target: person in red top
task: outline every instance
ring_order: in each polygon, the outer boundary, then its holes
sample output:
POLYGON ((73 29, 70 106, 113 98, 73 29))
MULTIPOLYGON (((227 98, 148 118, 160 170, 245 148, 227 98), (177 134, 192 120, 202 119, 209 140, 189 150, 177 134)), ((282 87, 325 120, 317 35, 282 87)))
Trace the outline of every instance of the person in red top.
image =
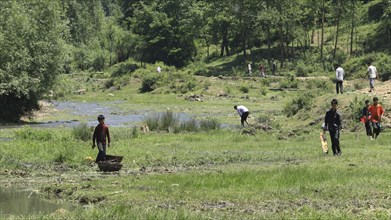
POLYGON ((96 159, 96 162, 103 161, 107 160, 106 159, 106 143, 108 143, 108 147, 110 147, 110 142, 111 142, 110 138, 109 129, 107 125, 105 123, 105 118, 102 114, 98 116, 98 121, 99 123, 95 128, 92 139, 93 144, 92 148, 94 149, 97 144, 99 152, 96 159))
POLYGON ((384 111, 381 105, 379 104, 378 103, 378 97, 374 97, 373 99, 373 103, 370 107, 369 105, 368 112, 370 113, 371 117, 371 122, 373 130, 372 139, 376 139, 379 135, 381 131, 381 126, 382 116, 384 115, 384 111))

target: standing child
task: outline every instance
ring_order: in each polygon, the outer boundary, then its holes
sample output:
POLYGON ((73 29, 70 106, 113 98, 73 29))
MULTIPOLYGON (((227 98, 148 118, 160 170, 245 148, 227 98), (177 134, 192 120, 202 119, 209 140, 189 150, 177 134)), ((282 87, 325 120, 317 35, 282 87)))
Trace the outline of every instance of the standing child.
POLYGON ((338 102, 335 98, 331 102, 331 108, 330 110, 326 112, 325 119, 325 126, 327 127, 330 134, 330 138, 332 143, 333 156, 338 156, 342 154, 340 147, 340 140, 339 142, 340 136, 340 132, 342 129, 342 123, 341 116, 338 112, 337 110, 338 102))
POLYGON ((105 123, 105 117, 102 115, 98 115, 98 120, 99 124, 96 126, 93 135, 93 139, 92 137, 93 144, 92 148, 95 149, 96 145, 97 144, 99 152, 96 159, 96 162, 103 161, 107 160, 106 159, 106 136, 108 143, 108 147, 110 147, 110 142, 111 142, 110 138, 109 129, 107 125, 105 123))
POLYGON ((379 135, 381 131, 381 124, 382 118, 384 114, 384 111, 381 105, 379 104, 378 103, 378 97, 374 97, 373 99, 373 103, 370 107, 369 105, 368 111, 371 115, 371 119, 370 119, 373 130, 372 137, 374 139, 376 139, 379 135))
POLYGON ((324 122, 321 127, 321 129, 320 136, 322 149, 325 154, 328 154, 328 148, 326 136, 327 128, 324 122))
POLYGON ((372 139, 372 130, 370 124, 371 115, 368 109, 370 105, 370 101, 369 100, 365 100, 365 106, 362 110, 362 114, 361 121, 362 122, 365 124, 366 133, 369 138, 372 139))

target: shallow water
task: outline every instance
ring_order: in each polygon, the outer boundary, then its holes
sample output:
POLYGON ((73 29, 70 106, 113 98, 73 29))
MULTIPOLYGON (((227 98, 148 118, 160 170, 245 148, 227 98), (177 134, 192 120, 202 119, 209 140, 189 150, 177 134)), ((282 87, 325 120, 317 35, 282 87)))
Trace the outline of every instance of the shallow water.
POLYGON ((52 213, 59 209, 64 209, 68 211, 75 209, 71 204, 67 203, 54 203, 47 200, 41 198, 33 191, 20 190, 4 188, 0 187, 0 219, 6 218, 12 216, 25 216, 37 214, 41 213, 48 214, 52 213))
MULTIPOLYGON (((90 126, 96 126, 98 122, 97 121, 97 116, 101 114, 106 117, 106 125, 114 127, 129 126, 129 124, 135 123, 143 121, 145 117, 151 114, 164 114, 157 112, 156 113, 152 112, 141 111, 135 114, 130 114, 127 112, 122 111, 115 107, 115 103, 120 103, 120 101, 109 102, 105 103, 92 103, 74 102, 67 101, 63 102, 55 102, 56 107, 55 108, 61 111, 65 111, 72 115, 78 116, 82 116, 86 119, 85 123, 86 123, 90 126)), ((40 122, 6 125, 0 126, 0 128, 12 128, 21 126, 26 125, 33 127, 42 127, 46 128, 59 127, 63 126, 66 127, 73 127, 77 126, 81 124, 81 122, 77 120, 70 120, 66 121, 52 121, 40 122)), ((180 121, 189 120, 192 116, 188 114, 184 113, 176 113, 180 121)))

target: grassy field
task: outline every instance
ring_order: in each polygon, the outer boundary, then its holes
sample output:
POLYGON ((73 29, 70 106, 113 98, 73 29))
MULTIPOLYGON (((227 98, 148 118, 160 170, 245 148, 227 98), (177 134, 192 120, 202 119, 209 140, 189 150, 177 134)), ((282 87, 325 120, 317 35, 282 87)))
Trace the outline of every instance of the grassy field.
MULTIPOLYGON (((340 108, 346 123, 345 131, 341 135, 342 156, 323 155, 319 138, 321 118, 329 107, 330 100, 335 97, 330 79, 301 79, 271 78, 267 79, 251 78, 200 78, 196 80, 207 85, 194 90, 193 94, 199 94, 203 101, 190 101, 186 98, 192 94, 167 94, 157 91, 150 93, 137 93, 141 83, 136 80, 119 90, 109 91, 87 86, 86 94, 68 96, 68 100, 103 103, 120 100, 115 106, 129 113, 136 111, 165 112, 168 108, 174 112, 183 112, 204 117, 214 117, 227 124, 239 125, 239 119, 232 106, 236 104, 243 104, 251 109, 250 125, 266 124, 271 126, 271 130, 255 129, 251 135, 244 134, 249 128, 234 127, 209 131, 169 133, 164 131, 143 133, 136 127, 111 127, 112 143, 107 154, 124 155, 123 168, 119 173, 100 173, 96 165, 87 161, 86 157, 95 157, 98 151, 91 149, 90 132, 87 127, 87 140, 79 139, 77 128, 33 128, 27 127, 0 129, 0 181, 2 186, 30 189, 51 200, 71 201, 77 206, 76 210, 29 216, 15 216, 10 218, 45 219, 391 219, 391 213, 391 133, 387 128, 376 141, 371 141, 364 134, 363 125, 359 124, 359 129, 352 129, 358 125, 351 117, 355 98, 360 101, 371 96, 358 92, 361 81, 351 82, 346 87, 345 94, 337 97, 340 101, 340 108), (312 100, 293 116, 286 118, 287 105, 300 97, 312 100), (297 87, 279 90, 284 84, 295 85, 297 80, 297 87)), ((76 117, 83 121, 82 116, 73 116, 66 112, 50 112, 34 120, 43 121, 76 117)), ((387 112, 391 104, 383 95, 379 95, 387 112)))

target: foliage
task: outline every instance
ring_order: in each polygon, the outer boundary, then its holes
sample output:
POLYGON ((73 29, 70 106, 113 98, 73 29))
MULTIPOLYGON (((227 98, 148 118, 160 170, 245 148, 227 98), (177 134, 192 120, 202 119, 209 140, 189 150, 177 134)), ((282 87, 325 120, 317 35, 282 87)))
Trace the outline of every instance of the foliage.
POLYGON ((0 115, 1 119, 14 121, 18 120, 21 116, 30 114, 34 110, 38 109, 38 101, 44 93, 50 90, 63 65, 63 52, 64 38, 67 34, 65 23, 62 19, 62 13, 60 8, 60 4, 56 1, 35 1, 3 1, 0 5, 0 103, 3 107, 0 115))
POLYGON ((147 73, 147 74, 143 76, 142 80, 142 84, 140 89, 139 90, 144 93, 146 92, 150 92, 157 88, 159 84, 159 83, 162 78, 161 76, 154 73, 147 73))
POLYGON ((170 111, 160 114, 156 114, 150 115, 144 118, 143 123, 146 124, 151 131, 163 131, 176 133, 185 132, 185 131, 190 132, 196 132, 200 130, 204 131, 220 129, 221 123, 218 119, 212 118, 203 119, 198 122, 193 118, 188 120, 184 120, 180 121, 178 115, 170 111))
POLYGON ((84 141, 88 141, 92 139, 92 133, 90 128, 87 123, 81 123, 81 124, 77 126, 72 129, 72 134, 75 139, 84 141))
POLYGON ((245 85, 243 85, 239 87, 239 90, 244 93, 248 93, 249 91, 249 87, 245 85))
POLYGON ((311 107, 313 100, 314 95, 310 93, 306 93, 294 98, 288 103, 285 106, 283 110, 283 112, 288 116, 286 117, 291 117, 297 114, 298 113, 302 110, 309 110, 311 107))
POLYGON ((30 127, 27 126, 23 128, 15 131, 15 133, 16 137, 27 140, 34 140, 45 141, 49 141, 54 139, 53 133, 51 133, 50 129, 46 129, 36 130, 30 127))
POLYGON ((214 118, 206 118, 208 119, 201 120, 200 123, 200 129, 204 131, 212 130, 216 130, 220 129, 221 125, 221 123, 218 119, 214 118))

